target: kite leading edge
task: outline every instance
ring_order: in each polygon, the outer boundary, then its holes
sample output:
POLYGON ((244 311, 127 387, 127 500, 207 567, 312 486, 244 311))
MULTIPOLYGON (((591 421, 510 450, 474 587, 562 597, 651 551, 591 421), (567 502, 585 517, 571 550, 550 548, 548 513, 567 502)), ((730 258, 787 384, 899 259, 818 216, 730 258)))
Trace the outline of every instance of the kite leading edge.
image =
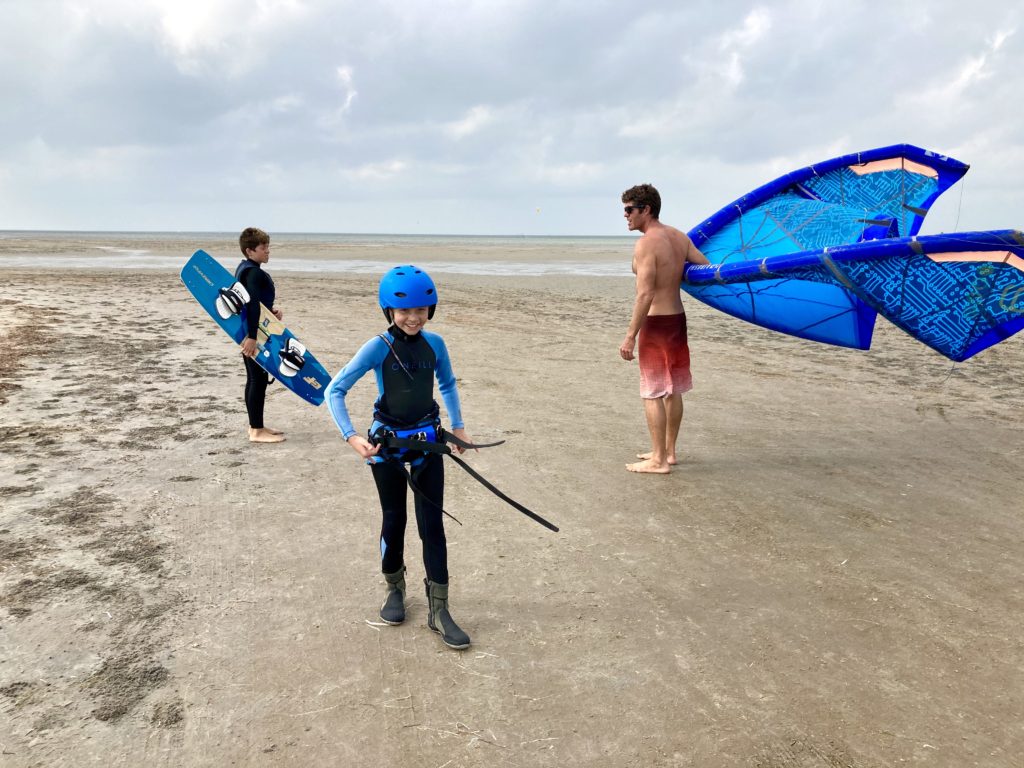
POLYGON ((713 307, 763 327, 814 341, 862 349, 869 349, 876 313, 883 316, 914 337, 953 360, 962 361, 1024 328, 1024 235, 1014 230, 962 233, 917 237, 925 216, 936 198, 964 175, 969 165, 905 143, 840 157, 789 173, 739 198, 690 231, 689 236, 713 264, 687 266, 681 288, 713 307))

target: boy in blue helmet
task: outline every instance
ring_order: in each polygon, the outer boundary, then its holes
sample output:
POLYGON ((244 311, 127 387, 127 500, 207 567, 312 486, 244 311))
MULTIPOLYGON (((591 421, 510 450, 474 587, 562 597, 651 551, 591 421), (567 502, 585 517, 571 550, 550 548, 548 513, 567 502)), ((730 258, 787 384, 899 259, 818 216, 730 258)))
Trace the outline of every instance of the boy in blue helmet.
POLYGON ((439 409, 432 393, 435 377, 451 424, 451 433, 465 443, 473 443, 464 428, 455 377, 446 345, 440 336, 422 329, 435 313, 437 301, 436 287, 428 274, 413 266, 394 267, 383 276, 379 289, 379 304, 390 326, 387 331, 367 341, 352 359, 332 380, 326 391, 327 406, 348 444, 369 463, 383 510, 380 545, 386 595, 379 615, 387 624, 400 625, 405 619, 404 541, 407 518, 407 483, 413 487, 416 521, 422 545, 429 607, 428 624, 451 648, 468 648, 470 639, 453 620, 448 609, 447 547, 443 521, 444 468, 441 453, 384 449, 377 440, 386 436, 435 435, 440 426, 439 409), (379 393, 367 439, 358 434, 353 426, 344 399, 354 384, 371 369, 375 372, 379 393))

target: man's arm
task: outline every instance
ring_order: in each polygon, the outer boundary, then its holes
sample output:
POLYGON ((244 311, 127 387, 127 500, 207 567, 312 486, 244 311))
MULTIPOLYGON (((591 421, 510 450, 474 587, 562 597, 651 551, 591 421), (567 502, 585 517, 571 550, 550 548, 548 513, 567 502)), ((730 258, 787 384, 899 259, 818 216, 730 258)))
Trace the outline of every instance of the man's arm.
POLYGON ((657 273, 657 262, 655 250, 641 239, 636 245, 635 254, 636 276, 636 296, 629 326, 624 340, 620 346, 620 356, 625 360, 633 360, 636 337, 646 318, 654 299, 657 273))
POLYGON ((706 265, 711 263, 702 252, 700 249, 695 246, 690 238, 686 235, 687 241, 687 246, 686 261, 689 263, 706 265))

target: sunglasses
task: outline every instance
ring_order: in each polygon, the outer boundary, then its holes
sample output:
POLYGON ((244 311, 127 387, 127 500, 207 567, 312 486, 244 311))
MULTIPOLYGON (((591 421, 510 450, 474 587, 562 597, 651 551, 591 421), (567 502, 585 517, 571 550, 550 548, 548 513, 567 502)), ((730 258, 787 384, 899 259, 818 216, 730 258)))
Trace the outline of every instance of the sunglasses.
POLYGON ((624 205, 624 211, 626 215, 630 215, 635 211, 641 211, 648 206, 644 205, 624 205))

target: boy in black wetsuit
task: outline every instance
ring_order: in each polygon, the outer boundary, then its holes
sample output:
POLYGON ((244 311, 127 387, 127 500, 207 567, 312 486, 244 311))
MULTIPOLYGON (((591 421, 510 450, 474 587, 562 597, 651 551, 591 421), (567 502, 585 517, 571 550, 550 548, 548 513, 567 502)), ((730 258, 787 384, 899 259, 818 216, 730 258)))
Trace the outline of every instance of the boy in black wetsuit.
POLYGON ((270 239, 268 234, 260 229, 251 227, 243 230, 239 238, 240 250, 245 257, 235 270, 235 279, 244 286, 250 298, 245 310, 247 334, 241 346, 246 373, 246 382, 244 396, 249 422, 248 434, 250 442, 269 443, 283 442, 285 438, 281 431, 266 427, 264 423, 264 412, 265 396, 269 381, 269 373, 254 361, 258 352, 257 337, 261 304, 269 308, 279 321, 283 318, 283 312, 275 306, 276 290, 271 276, 260 268, 269 261, 270 253, 270 239))
POLYGON ((440 426, 439 409, 432 393, 435 377, 451 424, 451 433, 468 445, 473 442, 464 429, 455 376, 443 338, 422 328, 433 315, 438 300, 434 283, 426 273, 412 266, 392 268, 381 280, 378 301, 390 326, 387 331, 369 340, 331 382, 326 391, 326 401, 333 418, 350 446, 370 464, 382 508, 381 563, 387 593, 379 615, 387 624, 401 624, 405 618, 404 540, 407 517, 407 483, 410 476, 416 487, 414 501, 417 526, 422 543, 429 605, 428 624, 450 648, 462 649, 470 646, 470 638, 453 620, 448 609, 448 585, 447 552, 443 518, 444 467, 442 454, 418 451, 393 452, 359 435, 353 426, 344 399, 351 388, 366 372, 375 371, 379 395, 369 433, 370 438, 407 431, 434 436, 440 426))

